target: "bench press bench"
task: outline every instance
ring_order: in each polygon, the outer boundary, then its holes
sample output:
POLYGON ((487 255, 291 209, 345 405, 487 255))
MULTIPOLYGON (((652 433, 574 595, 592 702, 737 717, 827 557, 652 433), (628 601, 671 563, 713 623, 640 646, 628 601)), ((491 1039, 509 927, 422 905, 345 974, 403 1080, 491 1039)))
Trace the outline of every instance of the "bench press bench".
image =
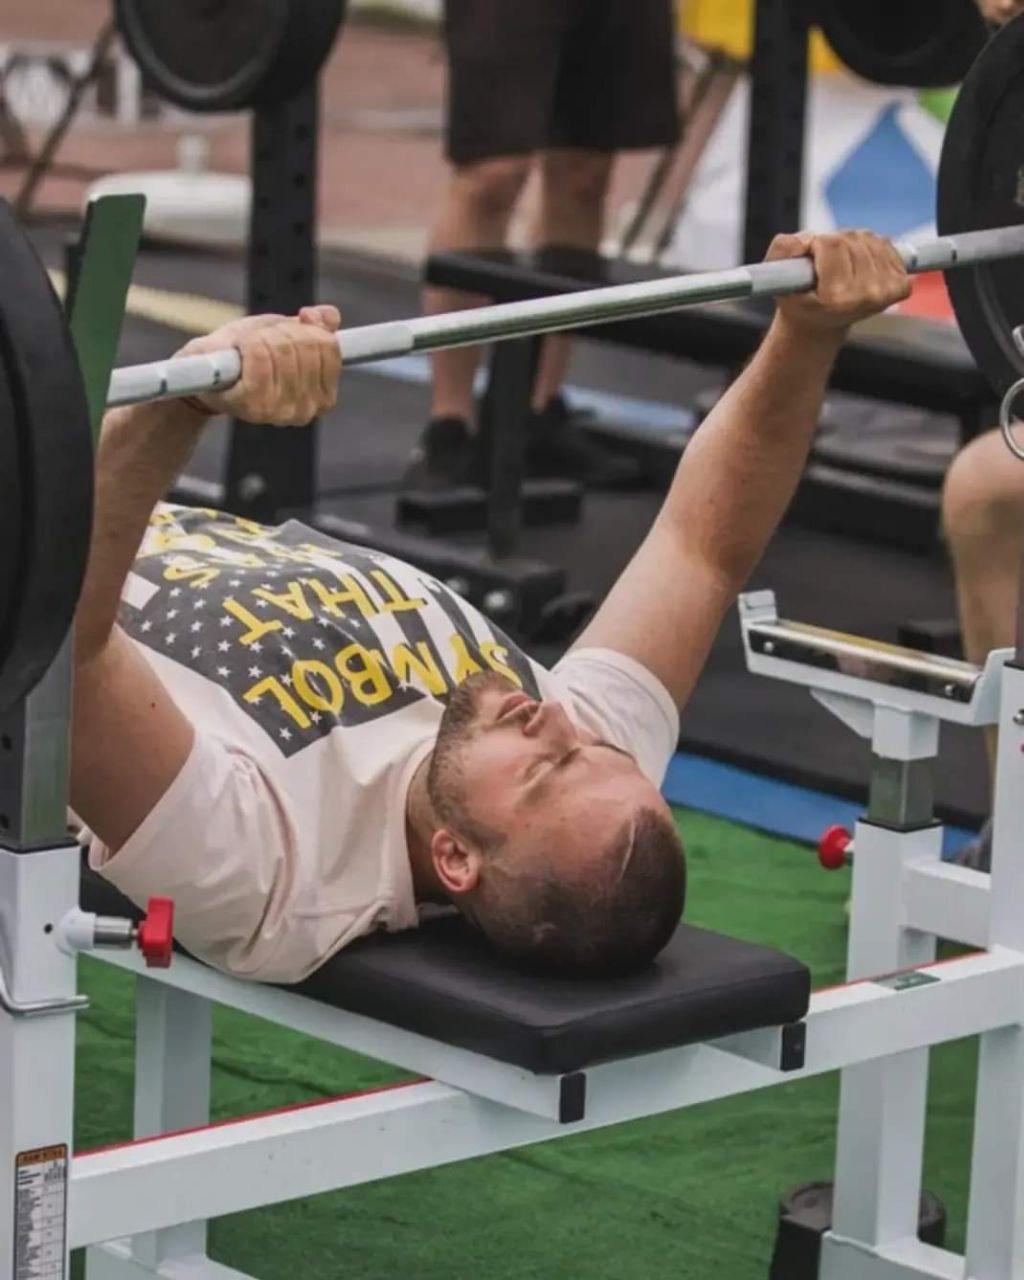
POLYGON ((67 1247, 85 1249, 88 1280, 245 1280, 207 1255, 208 1219, 537 1143, 839 1070, 843 1075, 833 1228, 821 1240, 820 1280, 1011 1280, 1024 1256, 1023 1187, 1004 1171, 1024 1167, 1024 950, 1018 906, 1024 881, 1012 855, 1014 809, 997 802, 992 877, 944 864, 926 777, 942 720, 977 726, 1001 721, 998 795, 1014 795, 1021 764, 1024 671, 996 652, 983 670, 780 620, 770 592, 742 598, 741 620, 749 669, 802 685, 873 746, 869 815, 857 828, 847 983, 812 993, 805 965, 779 952, 682 924, 661 956, 646 971, 615 980, 569 981, 526 975, 493 958, 457 916, 438 916, 412 932, 369 937, 341 953, 303 984, 289 989, 237 980, 178 953, 168 969, 149 969, 135 951, 110 950, 120 914, 139 914, 64 844, 23 854, 0 845, 0 903, 17 904, 5 919, 10 955, 30 954, 22 968, 3 965, 0 1085, 12 1158, 0 1171, 16 1206, 15 1277, 27 1255, 63 1249, 44 1221, 58 1197, 67 1247), (403 1069, 418 1077, 399 1085, 210 1124, 212 1005, 227 1006, 403 1069), (134 1137, 111 1147, 77 1152, 46 1134, 70 1133, 74 1072, 75 959, 96 943, 98 958, 136 976, 134 1137), (931 1046, 970 1036, 982 1037, 972 1179, 986 1194, 971 1199, 966 1272, 961 1258, 917 1239, 928 1056, 931 1046), (64 903, 113 918, 76 931, 72 946, 50 940, 68 940, 64 903), (936 962, 938 936, 980 949, 936 962), (32 971, 53 970, 49 989, 32 971))
MULTIPOLYGON (((803 963, 777 951, 682 924, 657 962, 643 973, 613 981, 556 980, 516 972, 500 962, 458 915, 441 914, 412 931, 360 939, 295 988, 269 987, 228 977, 179 952, 165 972, 138 969, 131 956, 100 952, 104 960, 137 972, 135 1143, 75 1156, 75 1194, 70 1229, 72 1244, 89 1244, 88 1280, 164 1275, 225 1279, 230 1273, 205 1257, 205 1220, 103 1243, 105 1214, 156 1226, 194 1213, 180 1204, 201 1191, 204 1217, 398 1172, 388 1167, 387 1142, 359 1149, 364 1173, 337 1171, 331 1161, 291 1176, 282 1172, 280 1149, 271 1137, 239 1141, 238 1134, 321 1117, 331 1131, 341 1120, 330 1113, 391 1106, 413 1096, 405 1090, 388 1090, 209 1127, 211 1003, 222 1003, 435 1079, 454 1098, 486 1099, 527 1126, 528 1138, 474 1144, 468 1155, 536 1139, 537 1119, 545 1120, 552 1136, 600 1119, 602 1089, 594 1117, 588 1104, 588 1080, 594 1069, 654 1069, 665 1054, 715 1042, 723 1062, 735 1043, 737 1065, 749 1070, 744 1037, 764 1032, 769 1073, 798 1070, 804 1065, 804 1023, 810 1000, 810 975, 803 963), (144 1191, 146 1161, 159 1149, 178 1146, 194 1172, 176 1177, 172 1196, 144 1191), (117 1168, 135 1175, 124 1186, 131 1208, 109 1183, 117 1168), (245 1160, 223 1162, 223 1142, 232 1135, 245 1160), (90 1203, 89 1182, 107 1180, 108 1188, 101 1201, 90 1203), (214 1149, 205 1161, 198 1150, 207 1143, 214 1149)), ((140 917, 138 909, 83 863, 82 907, 101 915, 140 917)), ((432 1142, 418 1144, 414 1129, 400 1121, 396 1157, 418 1167, 450 1159, 432 1142)), ((630 1106, 650 1106, 643 1087, 630 1106)), ((293 1126, 290 1143, 301 1144, 303 1135, 293 1126)))
MULTIPOLYGON (((1024 1252, 1020 1179, 1003 1176, 1024 1149, 1024 952, 1016 903, 1022 881, 1010 850, 1012 813, 998 806, 993 877, 941 863, 941 828, 933 820, 926 778, 943 720, 977 726, 1002 721, 1000 791, 1019 773, 1024 731, 1009 720, 1024 699, 1019 670, 997 652, 982 669, 779 619, 771 592, 743 597, 741 619, 749 669, 803 686, 873 747, 869 813, 857 828, 847 983, 811 994, 806 966, 780 952, 682 924, 659 959, 644 972, 616 980, 570 981, 525 975, 496 960, 457 915, 441 915, 406 933, 370 936, 340 953, 304 983, 286 989, 237 980, 179 953, 167 970, 149 970, 134 952, 100 951, 98 958, 136 975, 135 1139, 67 1159, 68 1244, 87 1248, 87 1280, 245 1280, 206 1255, 207 1219, 534 1143, 842 1069, 834 1226, 821 1241, 820 1280, 961 1280, 965 1274, 1009 1280, 1024 1252), (211 1005, 222 1004, 401 1068, 419 1077, 400 1085, 210 1124, 211 1005), (970 1202, 967 1261, 917 1237, 929 1047, 976 1034, 982 1041, 971 1180, 986 1193, 970 1202), (938 936, 981 949, 936 961, 938 936)), ((67 1020, 18 1020, 13 1048, 50 1027, 64 1035, 63 1061, 32 1053, 30 1071, 53 1076, 46 1097, 71 1078, 67 1020)), ((84 869, 81 898, 86 908, 108 916, 139 913, 106 882, 84 869)))
MULTIPOLYGON (((501 961, 454 911, 428 919, 416 930, 368 936, 339 953, 302 983, 279 989, 344 1013, 354 1014, 534 1073, 569 1077, 594 1065, 772 1026, 798 1024, 808 1011, 811 978, 804 964, 781 952, 682 924, 655 964, 641 973, 615 980, 556 979, 517 972, 501 961)), ((98 914, 140 918, 140 911, 102 878, 83 865, 82 907, 98 914)), ((583 1095, 567 1095, 559 1119, 566 1123, 584 1119, 583 1095)), ((256 993, 270 989, 217 975, 225 984, 256 993)), ((790 1047, 787 1069, 802 1066, 802 1056, 790 1047)), ((795 1030, 785 1037, 791 1046, 801 1038, 795 1030)), ((189 958, 184 965, 199 972, 204 968, 189 958)))

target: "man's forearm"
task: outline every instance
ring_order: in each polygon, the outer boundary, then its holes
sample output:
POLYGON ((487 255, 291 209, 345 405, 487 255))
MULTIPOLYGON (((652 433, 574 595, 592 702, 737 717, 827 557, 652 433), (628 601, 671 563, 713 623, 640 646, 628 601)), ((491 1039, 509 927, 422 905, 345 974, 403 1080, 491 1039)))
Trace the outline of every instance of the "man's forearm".
POLYGON ((206 421, 197 411, 172 400, 112 411, 105 419, 97 453, 94 521, 86 576, 76 615, 75 632, 75 656, 79 665, 89 662, 103 650, 114 626, 122 590, 153 511, 191 454, 206 421))
POLYGON ((676 534, 702 563, 713 566, 737 591, 752 572, 783 516, 802 473, 819 418, 826 385, 846 331, 804 332, 777 316, 755 358, 706 418, 685 451, 660 517, 674 524, 676 534))

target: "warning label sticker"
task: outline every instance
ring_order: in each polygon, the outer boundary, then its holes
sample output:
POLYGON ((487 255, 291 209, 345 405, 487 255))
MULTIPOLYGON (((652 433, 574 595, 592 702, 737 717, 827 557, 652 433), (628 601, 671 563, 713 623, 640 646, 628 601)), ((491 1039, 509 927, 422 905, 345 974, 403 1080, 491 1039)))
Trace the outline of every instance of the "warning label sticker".
POLYGON ((13 1280, 65 1280, 65 1254, 68 1164, 68 1147, 62 1145, 20 1153, 15 1158, 15 1243, 13 1280))

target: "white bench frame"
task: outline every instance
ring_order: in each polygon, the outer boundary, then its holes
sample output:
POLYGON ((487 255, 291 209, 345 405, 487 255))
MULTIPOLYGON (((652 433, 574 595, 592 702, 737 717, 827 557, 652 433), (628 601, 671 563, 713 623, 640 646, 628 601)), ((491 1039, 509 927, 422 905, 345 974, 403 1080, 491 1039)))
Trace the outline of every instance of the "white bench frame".
MULTIPOLYGON (((15 1280, 65 1280, 68 1248, 88 1247, 88 1280, 224 1280, 241 1275, 206 1257, 206 1222, 210 1218, 495 1152, 842 1069, 834 1228, 824 1242, 821 1275, 827 1280, 1011 1280, 1024 1274, 1024 863, 1015 853, 1013 826, 1023 774, 1024 673, 997 653, 982 671, 963 668, 956 698, 902 687, 903 661, 878 649, 871 655, 885 682, 764 651, 765 637, 850 657, 841 639, 778 622, 771 593, 756 593, 741 603, 750 669, 803 684, 872 743, 875 760, 906 765, 935 755, 940 720, 1002 725, 992 877, 940 863, 941 828, 930 823, 897 832, 866 821, 857 828, 847 985, 814 994, 806 1021, 806 1058, 800 1070, 782 1070, 787 1029, 775 1028, 593 1067, 570 1076, 539 1075, 288 992, 241 982, 181 957, 166 971, 145 970, 133 955, 112 953, 102 958, 136 974, 137 1034, 134 1142, 71 1156, 76 961, 58 949, 47 927, 78 903, 78 862, 75 848, 56 847, 29 854, 0 849, 0 961, 11 1001, 64 1001, 64 1007, 29 1016, 0 1013, 0 1275, 15 1280), (212 1004, 226 1005, 431 1078, 400 1086, 211 1125, 209 1119, 212 1004), (973 1034, 982 1037, 972 1176, 966 1259, 916 1240, 929 1047, 973 1034), (936 935, 956 939, 983 950, 935 964, 936 935), (15 1255, 15 1203, 35 1238, 15 1255), (582 1105, 583 1118, 565 1124, 567 1097, 582 1105), (17 1203, 18 1153, 35 1152, 35 1164, 21 1162, 21 1201, 17 1203)), ((922 655, 913 676, 939 677, 945 664, 922 655)))

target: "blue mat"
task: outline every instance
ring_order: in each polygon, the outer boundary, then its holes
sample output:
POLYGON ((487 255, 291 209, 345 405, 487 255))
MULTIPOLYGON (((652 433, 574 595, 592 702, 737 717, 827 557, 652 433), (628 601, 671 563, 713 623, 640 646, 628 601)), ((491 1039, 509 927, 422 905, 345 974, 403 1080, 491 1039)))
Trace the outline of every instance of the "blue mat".
MULTIPOLYGON (((783 782, 727 764, 680 751, 671 761, 662 791, 669 802, 743 824, 782 837, 814 844, 827 827, 836 824, 851 828, 864 811, 863 805, 820 792, 783 782)), ((944 857, 949 858, 975 834, 964 828, 947 826, 944 835, 944 857)))

